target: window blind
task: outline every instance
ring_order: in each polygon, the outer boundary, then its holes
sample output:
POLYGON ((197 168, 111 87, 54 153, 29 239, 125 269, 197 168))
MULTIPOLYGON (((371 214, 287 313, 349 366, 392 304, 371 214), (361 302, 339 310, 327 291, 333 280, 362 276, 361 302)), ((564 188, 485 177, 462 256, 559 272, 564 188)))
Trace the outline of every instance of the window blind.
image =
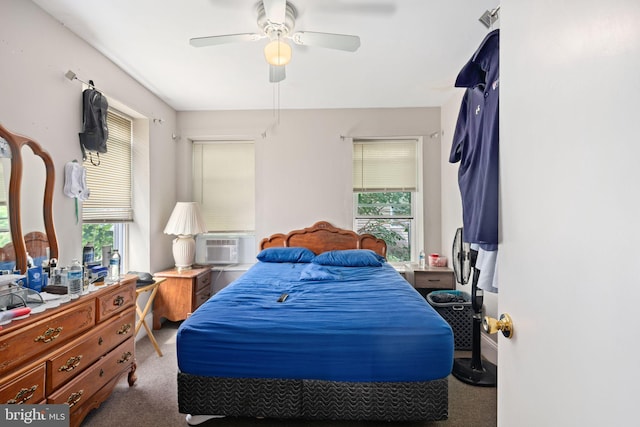
MULTIPOLYGON (((132 121, 128 118, 110 110, 107 114, 107 123, 109 131, 109 136, 107 142, 107 153, 100 154, 100 165, 96 166, 92 164, 87 153, 87 159, 83 163, 87 171, 86 182, 90 192, 90 197, 83 202, 82 213, 83 222, 92 223, 108 223, 129 222, 133 221, 131 160, 132 154, 132 121)), ((93 153, 94 162, 97 154, 93 153)))
POLYGON ((253 231, 255 227, 255 158, 253 141, 196 141, 193 146, 193 199, 199 203, 209 231, 253 231))
POLYGON ((353 192, 360 192, 417 191, 418 162, 417 155, 417 139, 384 140, 379 139, 373 140, 353 140, 353 192))

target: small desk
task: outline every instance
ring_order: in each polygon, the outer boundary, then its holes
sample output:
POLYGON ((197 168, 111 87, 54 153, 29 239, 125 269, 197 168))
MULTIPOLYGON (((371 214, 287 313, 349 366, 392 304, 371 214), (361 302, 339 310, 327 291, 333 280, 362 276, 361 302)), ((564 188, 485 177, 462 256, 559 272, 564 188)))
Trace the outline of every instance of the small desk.
POLYGON ((155 338, 150 327, 147 324, 145 318, 152 306, 159 286, 167 278, 160 278, 154 277, 155 283, 153 283, 136 287, 136 311, 139 317, 138 323, 136 324, 134 337, 135 337, 143 325, 156 351, 161 358, 163 355, 155 338), (151 291, 149 298, 146 303, 145 307, 141 309, 137 301, 140 294, 151 291))

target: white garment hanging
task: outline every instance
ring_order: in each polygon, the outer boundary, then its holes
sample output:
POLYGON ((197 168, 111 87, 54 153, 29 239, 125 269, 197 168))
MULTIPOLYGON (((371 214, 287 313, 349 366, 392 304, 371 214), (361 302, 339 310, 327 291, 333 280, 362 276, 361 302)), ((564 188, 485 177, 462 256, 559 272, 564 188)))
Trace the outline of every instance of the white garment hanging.
POLYGON ((90 191, 87 187, 86 180, 86 169, 76 161, 66 163, 65 168, 65 181, 63 190, 65 195, 72 198, 76 198, 82 201, 88 199, 90 195, 90 191))
POLYGON ((498 250, 492 251, 488 251, 481 248, 476 244, 471 244, 471 249, 479 251, 476 262, 476 267, 480 272, 477 285, 478 289, 493 293, 498 293, 497 261, 498 254, 498 250))

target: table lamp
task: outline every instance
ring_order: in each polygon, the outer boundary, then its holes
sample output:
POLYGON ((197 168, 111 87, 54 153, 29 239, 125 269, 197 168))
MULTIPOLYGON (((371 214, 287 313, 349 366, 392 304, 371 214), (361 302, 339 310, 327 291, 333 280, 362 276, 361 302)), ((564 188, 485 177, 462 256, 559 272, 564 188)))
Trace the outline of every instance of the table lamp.
POLYGON ((176 267, 178 271, 186 270, 190 269, 193 263, 195 255, 195 242, 194 235, 208 231, 205 222, 200 212, 199 206, 197 202, 178 202, 174 208, 167 224, 164 230, 165 234, 177 235, 173 242, 173 254, 176 267))

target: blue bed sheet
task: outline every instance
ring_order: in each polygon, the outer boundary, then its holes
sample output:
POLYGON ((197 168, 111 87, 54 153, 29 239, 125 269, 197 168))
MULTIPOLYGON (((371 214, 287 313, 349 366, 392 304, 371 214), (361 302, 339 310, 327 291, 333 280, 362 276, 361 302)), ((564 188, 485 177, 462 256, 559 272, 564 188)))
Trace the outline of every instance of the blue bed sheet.
POLYGON ((258 262, 248 272, 212 297, 181 324, 177 336, 177 358, 180 371, 194 375, 233 378, 274 378, 361 382, 391 382, 426 381, 445 377, 451 372, 454 347, 452 330, 446 321, 386 262, 380 267, 338 267, 299 263, 274 263, 258 262), (334 280, 312 280, 323 275, 307 274, 310 268, 319 268, 334 280), (277 302, 282 293, 289 294, 284 302, 277 302), (301 275, 309 280, 300 280, 301 275))

